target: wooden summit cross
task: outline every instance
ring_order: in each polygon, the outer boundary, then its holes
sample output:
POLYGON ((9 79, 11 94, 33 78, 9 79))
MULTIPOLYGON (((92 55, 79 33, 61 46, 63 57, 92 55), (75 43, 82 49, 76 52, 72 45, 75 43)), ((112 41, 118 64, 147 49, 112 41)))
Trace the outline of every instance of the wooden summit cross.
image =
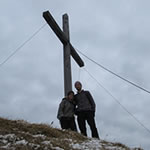
POLYGON ((68 91, 72 90, 72 85, 71 68, 71 61, 70 56, 72 56, 76 62, 80 67, 83 67, 84 65, 84 63, 74 48, 70 42, 69 29, 69 22, 68 15, 66 14, 63 15, 63 32, 61 29, 58 25, 54 18, 52 16, 49 11, 45 11, 47 12, 43 12, 43 16, 46 21, 51 28, 57 36, 62 43, 63 45, 64 62, 64 92, 65 96, 67 95, 68 91))

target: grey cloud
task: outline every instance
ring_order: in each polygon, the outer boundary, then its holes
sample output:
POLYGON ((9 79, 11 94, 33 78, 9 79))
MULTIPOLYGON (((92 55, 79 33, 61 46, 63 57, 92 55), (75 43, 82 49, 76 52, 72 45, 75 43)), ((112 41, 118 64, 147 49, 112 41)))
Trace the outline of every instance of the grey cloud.
MULTIPOLYGON (((150 90, 149 79, 149 25, 149 1, 118 1, 81 1, 79 2, 66 0, 65 2, 56 0, 55 2, 47 1, 26 1, 22 2, 17 0, 11 2, 7 0, 5 2, 0 0, 1 30, 0 43, 1 47, 0 54, 0 63, 15 49, 31 35, 41 26, 46 22, 42 17, 42 12, 49 9, 60 26, 62 26, 62 13, 68 13, 70 18, 70 27, 71 41, 76 48, 112 70, 134 82, 143 86, 150 90)), ((56 118, 57 108, 63 96, 63 49, 62 45, 51 29, 46 25, 43 29, 0 69, 1 78, 0 83, 1 90, 0 95, 0 114, 2 116, 14 119, 23 119, 32 122, 41 122, 49 123, 53 120, 56 127, 60 125, 56 118)), ((131 146, 141 146, 149 150, 149 134, 139 125, 102 89, 98 85, 82 68, 80 71, 76 63, 72 60, 72 74, 73 82, 80 79, 83 83, 84 89, 90 90, 96 102, 97 106, 96 118, 98 128, 102 137, 112 141, 119 141, 131 146)), ((150 113, 149 108, 149 95, 139 90, 104 71, 90 62, 82 56, 86 64, 86 68, 96 77, 98 81, 102 83, 119 101, 122 104, 142 122, 150 129, 149 118, 150 113)))

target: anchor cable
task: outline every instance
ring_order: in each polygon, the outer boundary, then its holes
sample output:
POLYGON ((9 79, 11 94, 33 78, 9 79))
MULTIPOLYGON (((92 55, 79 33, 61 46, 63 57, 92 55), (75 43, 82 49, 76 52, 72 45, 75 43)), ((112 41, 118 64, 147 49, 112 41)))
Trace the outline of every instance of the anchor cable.
POLYGON ((89 75, 93 80, 95 80, 98 85, 105 90, 105 92, 113 98, 114 101, 115 99, 116 103, 118 103, 121 107, 121 108, 129 114, 133 119, 147 131, 150 133, 150 129, 146 127, 143 123, 136 118, 124 105, 122 105, 116 97, 112 95, 112 93, 101 84, 88 70, 84 68, 84 69, 89 75))
POLYGON ((144 91, 150 94, 150 91, 144 88, 139 85, 138 85, 135 83, 121 76, 114 72, 109 69, 108 69, 99 63, 94 60, 83 53, 77 49, 76 49, 79 53, 92 62, 103 69, 112 74, 119 78, 132 85, 137 88, 139 88, 139 89, 144 91))
POLYGON ((36 35, 45 27, 46 23, 43 25, 37 30, 25 41, 19 46, 14 50, 13 51, 4 61, 0 63, 0 67, 1 67, 12 57, 24 46, 36 35))

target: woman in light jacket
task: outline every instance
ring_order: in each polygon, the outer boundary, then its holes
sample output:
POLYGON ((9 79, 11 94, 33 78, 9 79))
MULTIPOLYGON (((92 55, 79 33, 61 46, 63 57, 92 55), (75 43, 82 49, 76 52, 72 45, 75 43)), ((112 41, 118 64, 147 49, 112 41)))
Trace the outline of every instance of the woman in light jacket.
POLYGON ((77 127, 76 126, 74 114, 75 114, 75 108, 74 97, 74 93, 73 91, 69 91, 66 98, 63 98, 60 104, 59 103, 59 107, 57 117, 60 121, 61 128, 64 129, 70 129, 74 131, 77 131, 77 127))

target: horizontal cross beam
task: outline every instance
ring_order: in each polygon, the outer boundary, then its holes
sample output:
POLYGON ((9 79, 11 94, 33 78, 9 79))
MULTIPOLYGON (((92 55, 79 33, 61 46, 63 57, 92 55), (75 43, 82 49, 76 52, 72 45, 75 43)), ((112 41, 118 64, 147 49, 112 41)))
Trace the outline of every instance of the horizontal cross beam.
POLYGON ((65 45, 69 42, 70 45, 71 55, 80 67, 83 67, 84 66, 84 62, 83 61, 78 54, 67 38, 65 34, 58 25, 54 18, 53 17, 50 13, 49 11, 45 11, 47 12, 43 12, 43 16, 46 21, 51 28, 57 36, 62 43, 64 45, 65 45))
POLYGON ((63 44, 67 44, 69 41, 66 37, 65 33, 62 31, 53 17, 50 13, 49 11, 45 11, 47 12, 43 12, 43 16, 46 21, 51 28, 57 36, 62 43, 63 44))

